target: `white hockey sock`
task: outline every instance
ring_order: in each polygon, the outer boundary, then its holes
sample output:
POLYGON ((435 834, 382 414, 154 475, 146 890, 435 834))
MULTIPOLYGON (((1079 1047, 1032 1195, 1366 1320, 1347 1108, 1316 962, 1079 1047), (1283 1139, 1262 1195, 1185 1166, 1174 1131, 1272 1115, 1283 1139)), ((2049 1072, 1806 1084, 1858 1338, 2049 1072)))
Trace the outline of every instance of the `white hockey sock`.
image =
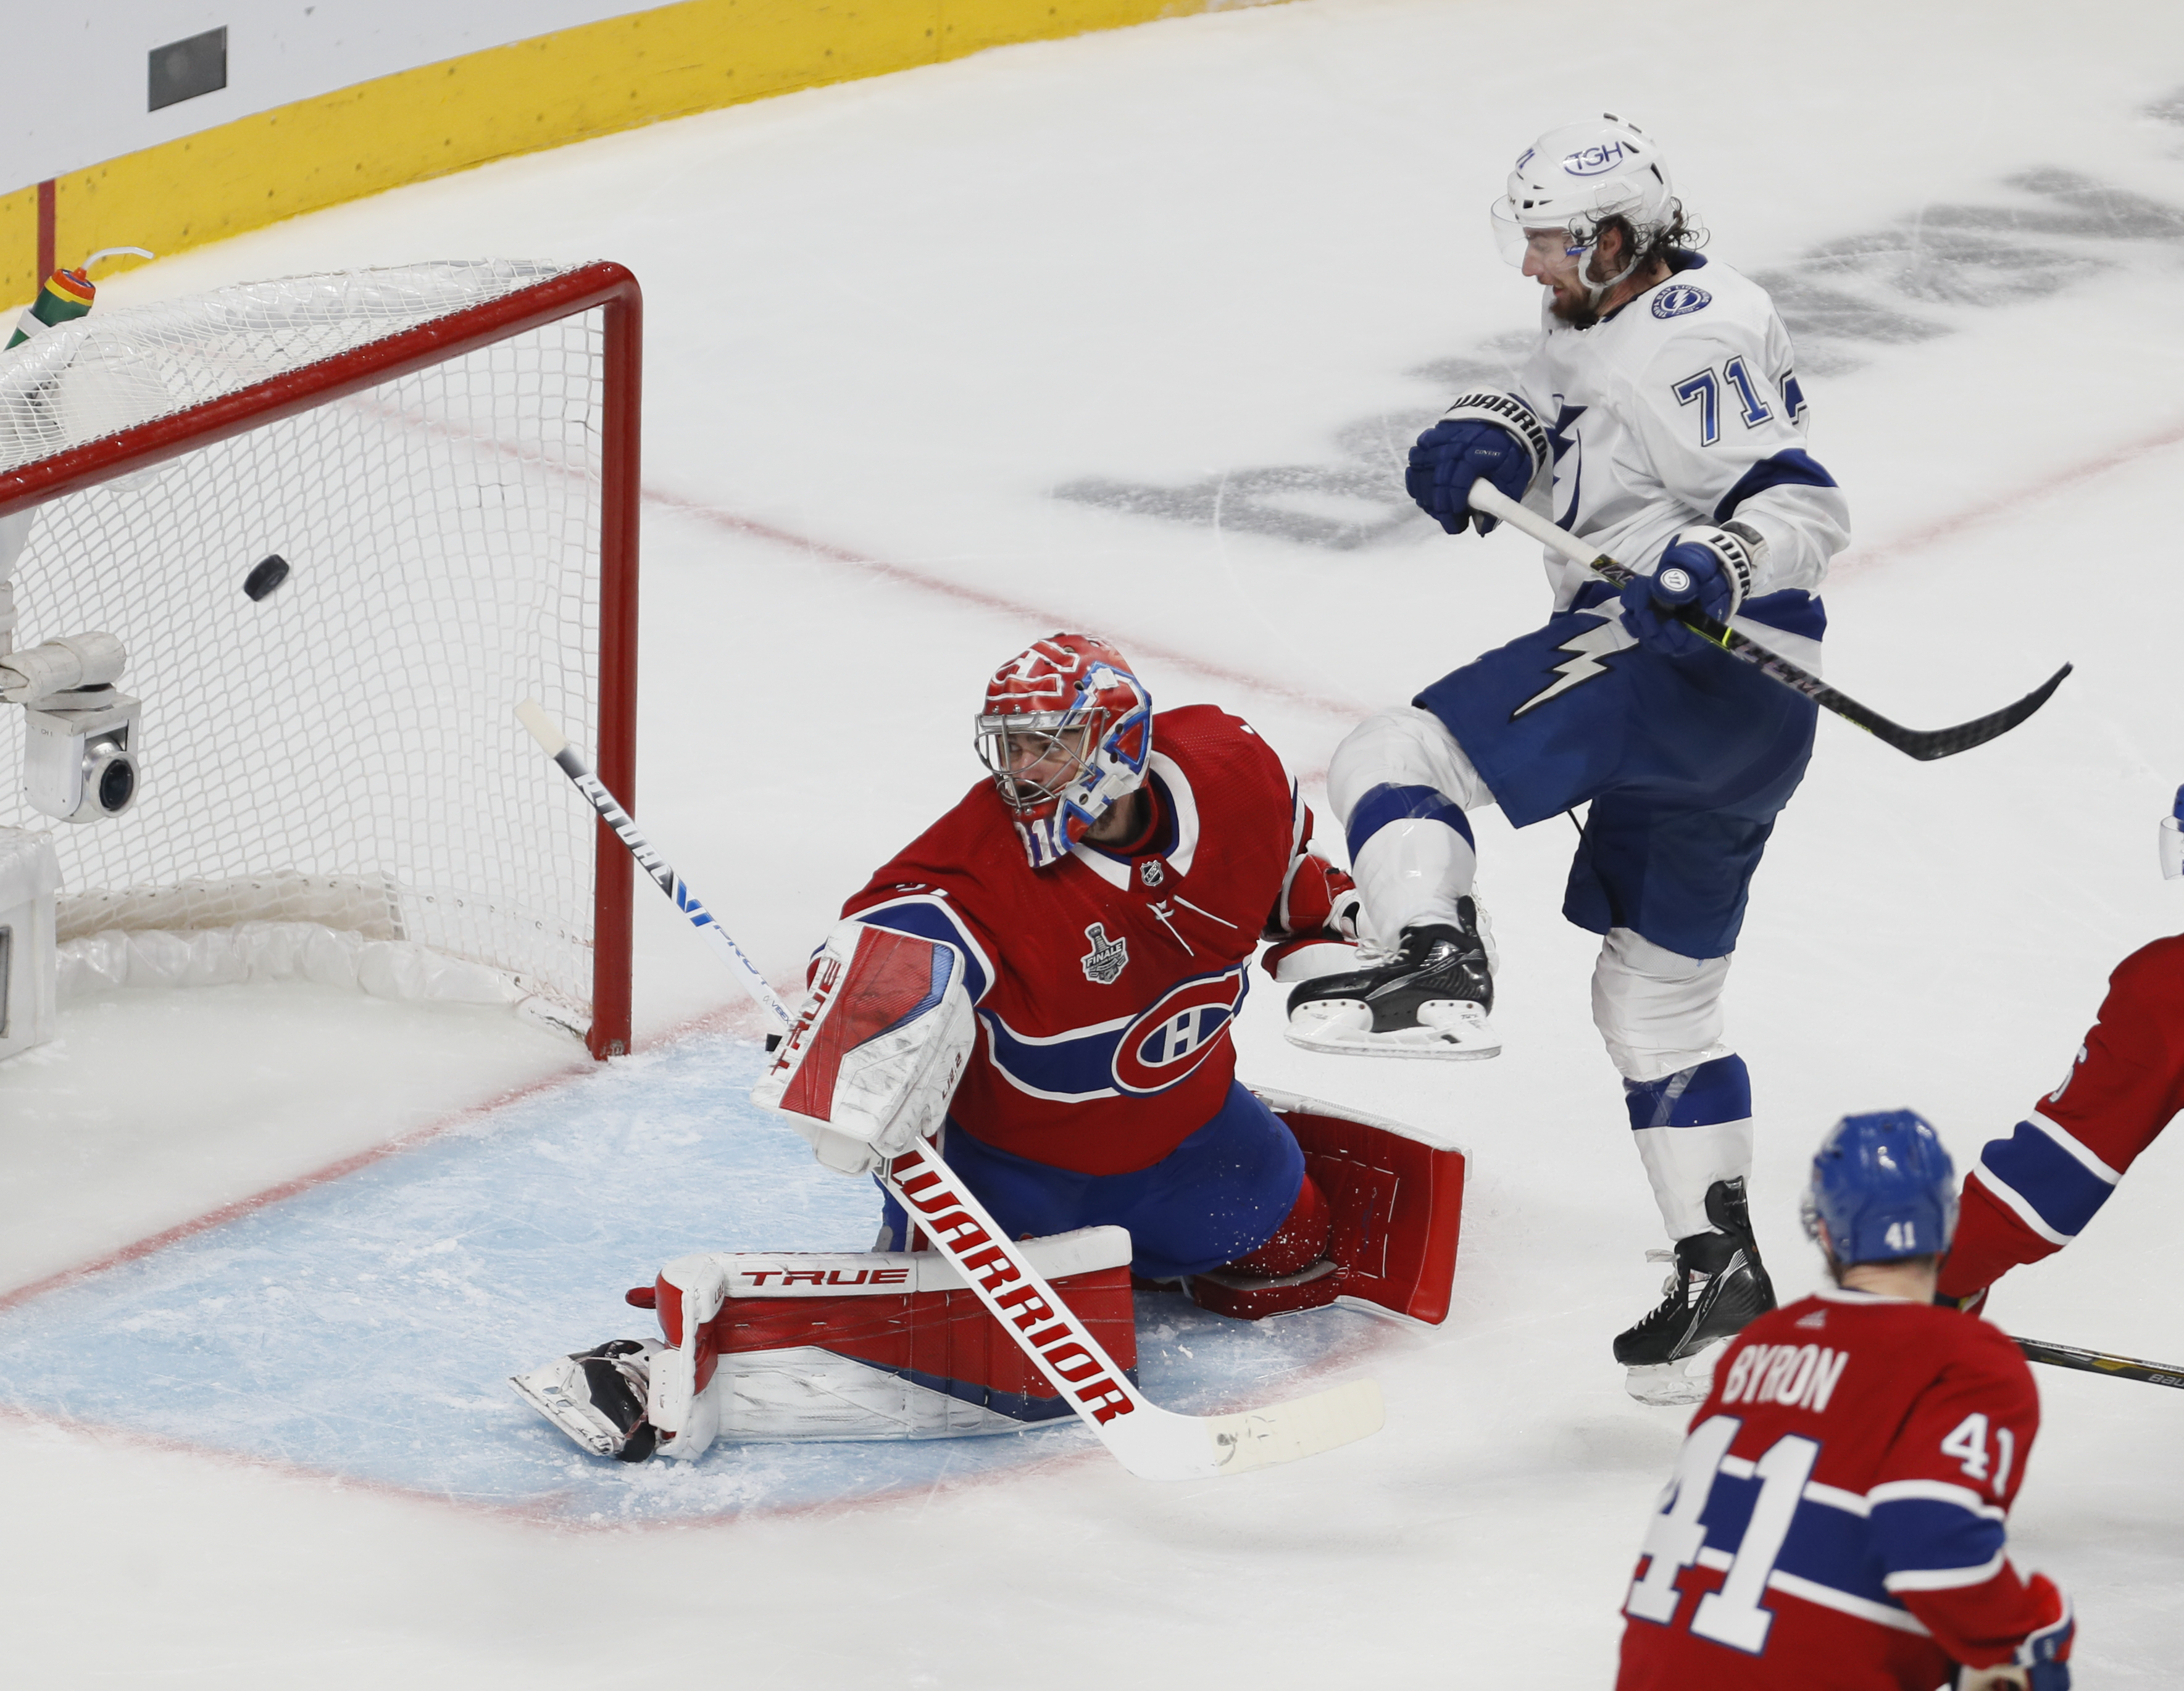
POLYGON ((1716 1182, 1749 1176, 1752 1154, 1752 1121, 1749 1119, 1702 1126, 1646 1127, 1632 1132, 1669 1235, 1673 1241, 1713 1230, 1703 1204, 1707 1192, 1716 1182))
POLYGON ((1387 823, 1364 841, 1355 854, 1352 870, 1373 936, 1390 945, 1405 927, 1416 924, 1457 924, 1457 899, 1471 892, 1476 874, 1477 855, 1470 842, 1447 823, 1432 819, 1407 818, 1387 823))
POLYGON ((1472 891, 1477 861, 1463 813, 1495 802, 1468 758, 1438 717, 1413 705, 1382 711, 1360 725, 1338 746, 1329 771, 1329 801, 1344 824, 1370 937, 1391 944, 1405 926, 1422 923, 1457 923, 1457 900, 1472 891))

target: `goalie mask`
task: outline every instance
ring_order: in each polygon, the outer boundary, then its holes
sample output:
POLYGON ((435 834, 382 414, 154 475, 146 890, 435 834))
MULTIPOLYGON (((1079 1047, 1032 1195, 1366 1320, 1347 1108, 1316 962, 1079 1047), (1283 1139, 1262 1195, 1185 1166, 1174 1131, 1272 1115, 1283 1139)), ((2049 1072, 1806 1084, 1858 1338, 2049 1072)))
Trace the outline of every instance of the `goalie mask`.
POLYGON ((1610 114, 1595 120, 1561 126, 1541 136, 1516 162, 1503 196, 1490 208, 1497 244, 1507 263, 1521 266, 1535 234, 1562 231, 1563 252, 1580 259, 1578 274, 1594 309, 1609 290, 1630 275, 1654 240, 1671 225, 1680 209, 1666 161, 1644 131, 1610 114), (1598 281, 1591 273, 1602 225, 1617 215, 1625 219, 1634 235, 1621 271, 1598 281))
POLYGON ((1141 785, 1150 748, 1152 707, 1149 693, 1116 649, 1087 635, 1060 633, 1038 642, 1001 667, 990 680, 976 727, 978 752, 1011 811, 1033 868, 1045 867, 1067 854, 1114 804, 1141 785))

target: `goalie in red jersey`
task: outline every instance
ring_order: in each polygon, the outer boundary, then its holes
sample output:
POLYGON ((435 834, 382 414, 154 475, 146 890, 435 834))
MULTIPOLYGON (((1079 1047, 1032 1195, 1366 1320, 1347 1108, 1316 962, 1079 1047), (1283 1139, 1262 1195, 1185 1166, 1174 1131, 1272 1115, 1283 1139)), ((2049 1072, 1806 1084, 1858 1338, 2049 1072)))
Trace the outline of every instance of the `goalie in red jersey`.
MULTIPOLYGON (((1964 1309, 1977 1308, 1992 1283, 2013 1267, 2038 1261, 2067 1245, 2092 1220, 2132 1164, 2184 1106, 2184 934, 2153 941, 2123 960, 2110 975, 2109 991, 2061 1083, 2007 1135, 1990 1140, 1964 1183, 1962 1224, 1940 1277, 1941 1296, 1964 1309)), ((2179 790, 2171 815, 2161 819, 2160 850, 2163 874, 2172 879, 2184 874, 2184 789, 2179 790)))
MULTIPOLYGON (((1256 1282, 1303 1277, 1276 1305, 1302 1308, 1333 1295, 1310 1284, 1329 1260, 1333 1217, 1291 1132, 1235 1076, 1231 1031, 1262 936, 1295 947, 1348 945, 1349 878, 1310 851, 1312 819, 1273 751, 1247 723, 1206 704, 1154 714, 1147 688, 1112 646, 1067 632, 1035 642, 993 676, 977 724, 978 749, 991 774, 854 894, 813 962, 811 999, 753 1098, 786 1114, 828 1167, 855 1175, 938 1131, 950 1165, 1013 1236, 1041 1238, 1107 1224, 1129 1230, 1134 1271, 1150 1279, 1190 1279, 1220 1269, 1256 1282)), ((879 1249, 910 1248, 906 1218, 889 1199, 879 1249)))
POLYGON ((1627 1598, 1618 1691, 1930 1691, 1944 1683, 1960 1691, 2068 1691, 2074 1622, 2069 1604, 2045 1575, 2023 1578, 2007 1558, 2006 1521, 2038 1431, 2038 1399, 2026 1364, 2013 1342, 1989 1324, 1932 1304, 1936 1262, 1956 1222, 1955 1170, 1931 1127, 1913 1112, 1898 1111, 1847 1117, 1831 1130, 1814 1160, 1806 1218, 1836 1284, 1750 1322, 1722 1355, 1650 1526, 1627 1598))
MULTIPOLYGON (((1274 753, 1248 724, 1208 705, 1154 714, 1147 689, 1115 649, 1082 635, 1057 634, 1013 658, 989 681, 976 732, 992 780, 980 783, 851 897, 811 962, 808 1000, 752 1097, 785 1116, 830 1169, 859 1176, 926 1138, 1125 1371, 1136 1360, 1130 1274, 1185 1281, 1201 1305, 1247 1319, 1355 1299, 1424 1323, 1446 1317, 1460 1219, 1463 1154, 1391 1123, 1270 1094, 1283 1114, 1236 1082, 1231 1032, 1262 938, 1276 978, 1351 964, 1354 897, 1348 877, 1310 851, 1312 819, 1274 753)), ((1017 1431, 1072 1414, 939 1254, 914 1252, 907 1217, 888 1199, 880 1238, 870 1253, 695 1252, 670 1263, 629 1301, 657 1312, 666 1343, 627 1338, 567 1354, 512 1380, 519 1394, 588 1451, 626 1460, 701 1455, 715 1438, 925 1438, 1017 1431)))

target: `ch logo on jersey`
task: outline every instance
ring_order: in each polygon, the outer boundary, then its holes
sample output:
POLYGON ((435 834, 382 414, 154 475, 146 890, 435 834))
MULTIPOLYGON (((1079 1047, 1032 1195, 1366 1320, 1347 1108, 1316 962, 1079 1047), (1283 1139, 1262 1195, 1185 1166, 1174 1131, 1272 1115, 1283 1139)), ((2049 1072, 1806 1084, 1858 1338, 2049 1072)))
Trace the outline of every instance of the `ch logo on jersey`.
POLYGON ((1696 312, 1710 304, 1712 297, 1708 292, 1694 285, 1683 282, 1671 282, 1656 292, 1651 309, 1653 317, 1665 320, 1696 312))
POLYGON ((1184 982, 1172 989, 1131 1023, 1118 1041, 1112 1064, 1117 1089, 1127 1094, 1145 1095, 1162 1092, 1181 1082, 1221 1045, 1249 987, 1246 968, 1241 965, 1221 974, 1184 982))
POLYGON ((1160 886, 1165 879, 1165 866, 1159 859, 1147 859, 1139 863, 1140 877, 1144 885, 1149 887, 1160 886))
POLYGON ((1091 942, 1092 950, 1080 960, 1084 975, 1089 982, 1101 986, 1112 985, 1128 966, 1127 937, 1111 941, 1106 933, 1103 923, 1094 923, 1084 930, 1086 937, 1091 942))

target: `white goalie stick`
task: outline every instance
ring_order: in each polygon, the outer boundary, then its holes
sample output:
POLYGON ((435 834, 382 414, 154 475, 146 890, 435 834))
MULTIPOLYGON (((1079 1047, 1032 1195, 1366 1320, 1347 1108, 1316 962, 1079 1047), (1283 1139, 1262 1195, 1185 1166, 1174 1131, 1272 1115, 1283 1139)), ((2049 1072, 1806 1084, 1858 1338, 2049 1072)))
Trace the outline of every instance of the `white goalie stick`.
MULTIPOLYGON (((1177 1482, 1230 1476, 1309 1456, 1367 1437, 1383 1425, 1383 1401, 1376 1381, 1363 1379, 1269 1407, 1212 1416, 1192 1416, 1162 1409, 1149 1401, 930 1145, 921 1143, 885 1166, 883 1183, 1044 1377, 1125 1467, 1141 1478, 1177 1482)), ((674 901, 754 998, 787 1029, 793 1021, 777 993, 647 839, 538 704, 526 700, 517 716, 666 894, 674 901)))

